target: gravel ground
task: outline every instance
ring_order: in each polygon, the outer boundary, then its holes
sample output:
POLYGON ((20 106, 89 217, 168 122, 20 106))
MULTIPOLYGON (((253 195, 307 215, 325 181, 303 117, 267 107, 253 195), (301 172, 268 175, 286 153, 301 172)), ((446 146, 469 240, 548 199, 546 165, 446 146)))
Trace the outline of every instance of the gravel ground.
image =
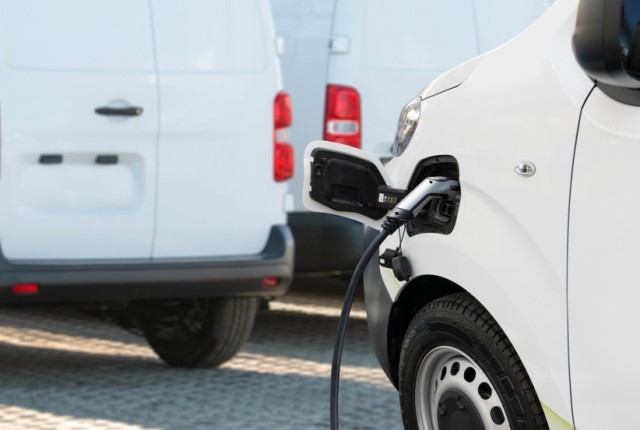
MULTIPOLYGON (((60 308, 20 309, 0 308, 0 429, 314 429, 328 429, 329 373, 334 338, 346 283, 330 279, 310 279, 297 282, 287 296, 270 303, 270 310, 259 311, 250 340, 238 355, 218 369, 172 369, 160 362, 142 339, 111 324, 76 310, 60 308)), ((361 296, 354 305, 344 351, 341 381, 341 429, 402 429, 397 393, 379 368, 370 346, 361 296)))

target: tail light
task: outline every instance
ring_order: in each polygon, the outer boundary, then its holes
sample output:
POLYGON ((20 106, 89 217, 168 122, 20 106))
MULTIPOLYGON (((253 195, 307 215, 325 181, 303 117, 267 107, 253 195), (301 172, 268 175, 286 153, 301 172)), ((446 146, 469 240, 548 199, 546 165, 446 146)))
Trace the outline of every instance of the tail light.
POLYGON ((39 285, 31 283, 24 283, 22 284, 16 284, 12 286, 12 293, 15 295, 33 295, 39 293, 39 285))
POLYGON ((276 96, 274 104, 274 179, 278 182, 285 181, 293 176, 294 163, 293 150, 292 146, 287 142, 288 138, 287 128, 292 124, 292 114, 290 96, 284 92, 279 92, 276 96))
POLYGON ((327 88, 325 110, 325 117, 324 140, 341 143, 357 148, 361 148, 361 121, 360 98, 358 93, 354 88, 336 85, 328 85, 327 88))

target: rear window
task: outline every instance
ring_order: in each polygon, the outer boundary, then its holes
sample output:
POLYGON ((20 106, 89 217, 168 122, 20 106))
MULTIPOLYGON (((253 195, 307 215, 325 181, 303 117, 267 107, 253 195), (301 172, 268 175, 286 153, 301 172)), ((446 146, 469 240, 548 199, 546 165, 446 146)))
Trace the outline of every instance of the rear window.
POLYGON ((158 67, 160 71, 169 72, 247 72, 263 70, 267 64, 269 43, 273 43, 272 33, 265 25, 262 14, 266 13, 263 2, 258 0, 153 0, 152 5, 156 42, 158 67))

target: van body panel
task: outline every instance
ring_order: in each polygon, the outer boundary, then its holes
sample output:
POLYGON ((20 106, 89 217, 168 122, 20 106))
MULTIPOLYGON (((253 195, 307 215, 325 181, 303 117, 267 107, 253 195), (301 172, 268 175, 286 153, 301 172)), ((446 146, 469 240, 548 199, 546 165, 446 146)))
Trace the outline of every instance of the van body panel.
POLYGON ((286 185, 275 183, 273 177, 273 100, 281 87, 275 53, 274 36, 267 2, 262 0, 213 2, 198 0, 177 3, 163 0, 154 0, 152 4, 155 30, 158 35, 156 49, 159 74, 160 116, 161 127, 159 141, 157 222, 153 258, 254 254, 263 248, 272 225, 286 223, 283 207, 286 185), (255 208, 256 213, 245 212, 255 208))
POLYGON ((570 361, 576 427, 582 429, 623 428, 640 428, 640 419, 636 412, 638 401, 637 387, 640 383, 640 371, 637 366, 637 330, 640 325, 640 315, 637 308, 637 289, 640 284, 640 274, 636 268, 640 238, 640 227, 636 216, 640 211, 640 179, 634 166, 640 156, 640 113, 637 106, 626 105, 611 99, 596 87, 585 105, 579 129, 572 188, 569 245, 569 274, 568 278, 570 361))
MULTIPOLYGON (((640 155, 640 115, 637 99, 637 52, 618 42, 618 27, 607 34, 615 43, 603 52, 628 75, 615 81, 619 91, 611 92, 612 84, 578 64, 572 48, 578 0, 559 0, 543 17, 509 43, 484 56, 473 72, 458 86, 422 101, 420 123, 406 152, 387 163, 389 185, 406 190, 419 162, 440 153, 454 157, 459 167, 461 198, 455 229, 448 235, 389 236, 379 250, 400 248, 410 263, 413 279, 443 278, 466 290, 492 314, 514 346, 529 375, 552 429, 639 428, 640 422, 636 412, 638 402, 637 329, 640 324, 636 291, 640 278, 636 267, 640 228, 635 216, 640 211, 640 180, 634 167, 640 155), (524 160, 535 166, 534 174, 524 175, 514 167, 524 160)), ((397 281, 390 269, 379 267, 373 259, 368 268, 365 298, 374 348, 385 371, 393 377, 395 358, 388 355, 403 337, 387 333, 387 328, 403 328, 400 322, 415 315, 410 306, 402 307, 405 295, 407 283, 397 281)), ((613 11, 616 22, 621 5, 636 12, 634 2, 606 5, 601 2, 582 2, 593 19, 613 11)), ((597 41, 601 29, 580 28, 597 41)), ((637 28, 638 15, 630 15, 631 28, 637 28)))
POLYGON ((481 55, 470 60, 439 76, 428 84, 422 91, 419 96, 422 100, 436 95, 442 92, 449 90, 458 86, 471 74, 482 60, 485 55, 481 55))
POLYGON ((4 208, 0 213, 0 237, 5 257, 11 260, 133 258, 150 258, 154 224, 158 106, 151 26, 147 1, 86 2, 65 0, 61 2, 2 2, 0 49, 4 60, 0 65, 0 80, 2 159, 0 178, 0 198, 4 208), (134 106, 142 108, 142 115, 132 117, 96 115, 95 108, 116 107, 134 106), (105 43, 104 32, 113 21, 120 23, 121 27, 112 41, 105 43), (115 156, 118 161, 110 164, 98 163, 98 156, 115 156), (71 8, 82 14, 84 20, 76 20, 65 11, 71 8), (84 38, 75 37, 79 32, 85 34, 84 38))
POLYGON ((62 70, 124 72, 137 71, 153 72, 155 69, 153 61, 153 37, 147 0, 121 0, 88 2, 81 0, 1 0, 0 5, 3 10, 3 39, 6 44, 4 55, 7 64, 13 68, 45 70, 62 70))
MULTIPOLYGON (((402 156, 392 160, 387 167, 394 187, 406 187, 416 162, 433 154, 450 154, 459 162, 462 196, 456 226, 451 235, 419 235, 403 242, 403 249, 411 262, 415 277, 422 275, 436 275, 452 281, 468 291, 488 309, 504 330, 522 359, 541 401, 566 421, 572 422, 568 359, 566 270, 570 186, 574 146, 581 107, 594 85, 572 59, 571 37, 575 19, 575 0, 564 0, 556 3, 540 20, 509 43, 487 55, 472 74, 459 87, 423 101, 423 115, 413 141, 402 156), (514 170, 515 163, 522 160, 533 161, 538 171, 532 178, 519 177, 514 170), (456 111, 456 121, 451 120, 451 111, 456 111)), ((384 277, 390 296, 397 300, 402 285, 388 281, 392 276, 384 277)), ((397 238, 393 237, 382 247, 395 249, 397 238)))
POLYGON ((163 126, 159 148, 159 168, 164 172, 159 179, 157 229, 153 257, 253 254, 263 247, 271 225, 286 223, 283 205, 286 184, 275 184, 273 177, 272 117, 263 114, 273 110, 273 99, 254 98, 253 93, 267 91, 275 95, 277 87, 273 81, 252 79, 244 81, 229 77, 181 74, 177 76, 160 74, 163 126), (229 98, 229 92, 234 92, 234 98, 243 103, 233 106, 218 106, 208 100, 229 98), (194 111, 186 111, 179 107, 188 101, 194 111), (267 188, 260 184, 271 184, 267 188))
MULTIPOLYGON (((486 55, 461 85, 422 101, 422 115, 412 142, 401 156, 394 158, 385 166, 390 186, 406 190, 420 160, 439 154, 449 154, 459 163, 461 198, 455 229, 448 235, 421 234, 403 238, 402 254, 410 260, 413 279, 423 276, 437 276, 457 284, 483 304, 501 326, 519 354, 534 384, 541 402, 567 422, 572 421, 567 328, 567 243, 571 176, 575 141, 582 106, 594 85, 572 59, 571 40, 577 0, 561 0, 539 20, 509 43, 486 55), (517 175, 513 167, 521 160, 530 160, 538 169, 530 179, 517 175)), ((398 302, 406 283, 397 280, 389 268, 377 268, 391 301, 398 302)), ((399 247, 399 235, 391 235, 380 248, 380 252, 399 247)), ((377 330, 371 333, 378 355, 384 341, 377 330)), ((380 292, 367 286, 366 293, 374 304, 380 292)), ((367 305, 369 314, 381 311, 367 305)), ((394 360, 380 359, 383 366, 394 360)))

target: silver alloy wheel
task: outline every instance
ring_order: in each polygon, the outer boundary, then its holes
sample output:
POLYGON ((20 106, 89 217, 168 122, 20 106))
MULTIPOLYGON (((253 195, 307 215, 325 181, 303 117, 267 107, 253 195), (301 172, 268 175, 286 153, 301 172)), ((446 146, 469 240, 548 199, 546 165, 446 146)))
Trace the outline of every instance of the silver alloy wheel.
POLYGON ((457 349, 449 346, 440 346, 432 350, 422 359, 416 376, 415 387, 415 408, 419 428, 425 430, 449 430, 451 423, 445 429, 441 428, 439 423, 447 417, 449 423, 458 422, 474 423, 473 428, 479 428, 501 430, 510 428, 503 406, 496 391, 487 376, 478 365, 468 355, 457 349))

